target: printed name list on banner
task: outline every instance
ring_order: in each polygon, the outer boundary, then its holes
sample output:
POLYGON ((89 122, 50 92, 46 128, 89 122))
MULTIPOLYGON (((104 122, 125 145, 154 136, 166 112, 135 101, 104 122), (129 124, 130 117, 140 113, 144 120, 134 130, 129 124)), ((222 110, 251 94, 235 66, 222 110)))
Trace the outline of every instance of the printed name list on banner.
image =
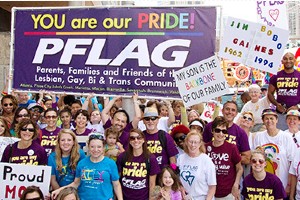
POLYGON ((33 90, 38 91, 42 89, 60 92, 91 93, 110 95, 123 95, 132 96, 132 92, 139 92, 139 96, 166 97, 180 98, 172 73, 177 70, 214 55, 216 32, 216 8, 212 7, 196 8, 92 8, 78 8, 24 9, 18 8, 13 10, 14 18, 14 61, 13 65, 14 71, 13 88, 21 90, 33 90), (199 49, 202 45, 206 47, 199 49))
POLYGON ((40 188, 44 195, 49 193, 50 180, 51 174, 51 167, 47 166, 38 166, 18 164, 4 163, 0 163, 0 184, 1 182, 0 199, 3 200, 7 200, 20 199, 21 196, 26 187, 34 185, 40 188))
POLYGON ((286 30, 270 26, 259 24, 240 19, 229 17, 227 20, 227 24, 225 28, 223 39, 220 46, 219 55, 221 57, 235 61, 257 69, 272 73, 273 74, 277 74, 289 35, 288 31, 286 30))
POLYGON ((209 58, 182 69, 174 72, 174 78, 176 82, 182 99, 186 107, 187 107, 203 102, 207 102, 213 98, 221 96, 229 92, 228 86, 222 71, 219 61, 216 56, 214 56, 209 58))

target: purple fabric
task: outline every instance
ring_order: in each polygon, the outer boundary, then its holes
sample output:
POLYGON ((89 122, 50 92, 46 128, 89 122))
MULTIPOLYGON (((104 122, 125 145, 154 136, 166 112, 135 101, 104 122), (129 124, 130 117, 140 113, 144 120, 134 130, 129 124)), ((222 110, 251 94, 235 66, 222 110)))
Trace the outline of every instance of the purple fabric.
POLYGON ((270 80, 270 84, 274 86, 276 90, 277 98, 277 102, 281 104, 285 104, 287 108, 296 105, 300 103, 300 73, 296 70, 294 70, 294 72, 289 74, 287 73, 283 70, 281 70, 277 75, 273 75, 270 80))
MULTIPOLYGON (((249 143, 248 141, 248 137, 245 131, 235 124, 232 125, 232 126, 228 128, 228 134, 226 137, 226 141, 228 142, 236 145, 240 153, 243 152, 249 151, 250 149, 249 143)), ((206 143, 211 142, 213 137, 212 132, 212 121, 205 126, 203 134, 203 141, 206 143)))
POLYGON ((266 176, 264 180, 260 181, 257 181, 253 176, 253 174, 250 174, 244 178, 243 184, 242 195, 247 199, 280 199, 285 197, 286 195, 284 188, 281 181, 280 180, 276 175, 266 172, 266 176))
POLYGON ((57 142, 57 138, 58 134, 61 129, 57 127, 54 131, 50 132, 44 128, 45 129, 41 129, 42 135, 41 141, 40 143, 43 148, 44 146, 45 152, 46 150, 48 157, 55 149, 55 147, 57 142))
POLYGON ((215 197, 220 198, 224 197, 231 193, 232 187, 235 181, 236 175, 236 170, 235 165, 241 161, 241 157, 236 146, 225 141, 224 144, 218 147, 214 147, 211 142, 207 143, 206 146, 206 151, 208 155, 212 158, 212 160, 216 167, 217 188, 216 189, 215 197))
POLYGON ((149 199, 149 176, 159 174, 160 172, 160 168, 154 155, 152 154, 149 159, 149 171, 147 171, 147 166, 145 157, 142 155, 132 158, 132 161, 126 161, 124 164, 124 160, 125 152, 118 157, 117 162, 118 169, 121 177, 121 183, 123 195, 124 200, 132 200, 149 199))
POLYGON ((75 135, 78 136, 87 136, 92 132, 91 129, 86 128, 84 132, 81 134, 77 134, 77 129, 74 130, 75 135))
MULTIPOLYGON (((132 128, 133 128, 132 123, 131 121, 130 123, 126 125, 122 133, 120 134, 119 139, 120 143, 122 144, 124 149, 128 149, 127 148, 129 144, 129 137, 130 133, 129 133, 132 128)), ((109 118, 106 123, 103 126, 104 129, 110 128, 112 125, 111 121, 109 118)))
POLYGON ((166 138, 166 142, 165 149, 163 149, 163 147, 159 140, 158 132, 154 134, 148 134, 145 130, 144 132, 147 143, 148 148, 151 153, 155 155, 159 165, 160 165, 161 170, 164 166, 169 164, 169 158, 175 156, 179 153, 177 149, 174 141, 172 137, 168 134, 167 133, 165 134, 166 138))
POLYGON ((6 162, 8 163, 11 156, 11 163, 23 164, 32 165, 47 165, 47 154, 44 148, 40 146, 41 145, 36 142, 32 142, 32 143, 28 148, 24 149, 20 149, 17 147, 18 143, 19 142, 17 142, 12 145, 11 154, 10 151, 11 146, 9 144, 4 151, 1 162, 6 162))

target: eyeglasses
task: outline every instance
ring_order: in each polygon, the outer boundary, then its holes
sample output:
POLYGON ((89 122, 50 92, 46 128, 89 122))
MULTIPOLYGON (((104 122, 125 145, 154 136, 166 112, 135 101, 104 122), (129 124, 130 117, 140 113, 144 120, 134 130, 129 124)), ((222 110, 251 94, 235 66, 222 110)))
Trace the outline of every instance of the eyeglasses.
POLYGON ((137 140, 135 139, 140 140, 144 138, 141 136, 131 136, 129 137, 130 141, 134 141, 137 140))
POLYGON ((253 93, 256 94, 261 92, 258 91, 251 91, 248 93, 253 93))
POLYGON ((29 114, 21 114, 17 115, 18 118, 25 117, 29 117, 29 114))
POLYGON ((13 106, 13 103, 8 103, 10 104, 6 103, 2 105, 5 107, 9 106, 13 106))
POLYGON ((101 135, 96 134, 98 135, 95 134, 91 134, 89 137, 89 141, 93 140, 94 139, 104 140, 104 137, 101 135))
POLYGON ((21 131, 25 131, 34 132, 35 129, 33 128, 27 128, 23 127, 22 129, 21 127, 21 131))
POLYGON ((177 142, 184 141, 186 137, 186 135, 181 135, 183 136, 177 137, 174 138, 175 142, 177 142))
POLYGON ((266 160, 260 159, 256 160, 258 159, 251 159, 251 162, 252 164, 256 164, 258 161, 259 164, 263 164, 265 161, 266 160))
POLYGON ((215 133, 221 133, 221 132, 225 134, 227 134, 227 130, 226 129, 222 129, 216 128, 214 130, 215 133))
POLYGON ((58 117, 56 116, 45 116, 46 119, 56 119, 58 117))
POLYGON ((149 120, 154 121, 157 119, 159 118, 157 117, 145 117, 144 120, 147 121, 151 121, 149 120))
POLYGON ((250 117, 243 116, 244 121, 245 120, 252 121, 254 120, 250 117))
POLYGON ((101 114, 97 113, 93 113, 95 114, 91 114, 91 116, 99 116, 101 114))
POLYGON ((192 145, 195 144, 196 145, 200 144, 201 141, 188 141, 188 143, 192 145))

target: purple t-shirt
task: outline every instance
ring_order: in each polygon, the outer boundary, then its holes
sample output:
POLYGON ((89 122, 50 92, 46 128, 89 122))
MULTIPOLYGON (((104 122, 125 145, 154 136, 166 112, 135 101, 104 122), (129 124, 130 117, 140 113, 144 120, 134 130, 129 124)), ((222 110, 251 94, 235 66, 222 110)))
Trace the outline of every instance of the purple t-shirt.
MULTIPOLYGON (((122 144, 124 149, 127 149, 129 142, 130 130, 133 128, 132 123, 133 122, 131 122, 127 124, 122 132, 119 137, 119 140, 121 144, 122 144)), ((110 128, 112 125, 111 121, 109 118, 106 123, 103 126, 104 129, 110 128)))
POLYGON ((47 154, 44 148, 37 142, 32 142, 32 143, 28 148, 24 149, 20 149, 17 147, 18 143, 19 142, 17 142, 12 145, 12 149, 10 151, 11 146, 9 145, 5 148, 1 161, 2 162, 6 162, 8 163, 11 156, 11 163, 21 164, 34 165, 47 165, 47 154))
POLYGON ((241 161, 241 157, 236 146, 225 141, 224 144, 218 147, 214 147, 211 142, 207 143, 206 146, 206 151, 209 156, 212 160, 216 167, 217 188, 216 189, 215 197, 220 198, 224 197, 231 193, 232 187, 235 181, 236 175, 236 170, 235 165, 241 161))
POLYGON ((50 132, 51 131, 46 130, 46 128, 42 129, 41 128, 42 136, 41 141, 40 143, 43 148, 44 146, 45 152, 46 150, 48 157, 55 149, 55 147, 57 142, 57 138, 58 134, 61 129, 57 127, 55 130, 50 132))
POLYGON ((146 158, 142 155, 132 158, 132 161, 124 161, 125 152, 118 155, 117 164, 118 168, 121 178, 120 180, 122 188, 123 196, 124 200, 128 199, 129 200, 149 199, 149 176, 155 175, 160 173, 160 168, 154 155, 152 153, 149 159, 148 167, 149 171, 147 169, 146 158))
POLYGON ((266 176, 264 180, 260 181, 257 181, 253 176, 253 174, 250 174, 244 178, 243 184, 242 195, 247 199, 278 199, 285 198, 286 194, 283 186, 281 181, 280 180, 276 175, 266 172, 266 176))
POLYGON ((175 156, 179 153, 176 147, 175 143, 173 139, 170 135, 165 132, 166 142, 165 149, 163 149, 163 147, 159 139, 158 132, 153 134, 150 134, 145 131, 143 131, 145 135, 145 140, 146 138, 148 148, 151 153, 155 155, 159 165, 161 169, 166 165, 170 164, 169 163, 169 158, 175 156))
POLYGON ((78 134, 77 131, 77 129, 74 130, 75 135, 78 136, 87 136, 93 131, 90 129, 86 128, 84 132, 82 134, 78 134))
MULTIPOLYGON (((245 131, 237 125, 235 124, 232 125, 232 126, 228 128, 228 134, 226 134, 226 141, 228 142, 236 145, 240 153, 243 152, 249 151, 250 149, 249 143, 248 141, 248 137, 245 131)), ((211 142, 213 137, 212 130, 212 121, 205 126, 203 134, 203 141, 206 143, 211 142)))
POLYGON ((270 84, 274 86, 277 94, 277 102, 281 104, 285 104, 287 108, 296 105, 300 103, 300 72, 296 71, 295 69, 293 73, 287 73, 283 70, 282 70, 277 73, 277 75, 273 75, 270 79, 270 84))

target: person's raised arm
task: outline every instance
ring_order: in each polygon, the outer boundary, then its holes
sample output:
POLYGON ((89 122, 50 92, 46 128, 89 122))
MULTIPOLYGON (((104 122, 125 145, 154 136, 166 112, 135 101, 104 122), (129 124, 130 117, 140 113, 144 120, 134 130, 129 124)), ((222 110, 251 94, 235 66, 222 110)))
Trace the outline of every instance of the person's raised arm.
POLYGON ((107 103, 101 113, 101 118, 104 125, 110 118, 110 110, 114 104, 116 100, 121 98, 121 96, 115 96, 112 100, 107 103))
POLYGON ((251 153, 250 150, 249 151, 241 152, 241 156, 242 158, 241 163, 246 165, 247 164, 251 163, 250 162, 251 153))
POLYGON ((132 97, 134 105, 135 114, 133 120, 132 119, 132 124, 133 128, 138 128, 138 124, 141 119, 141 110, 139 106, 138 99, 138 93, 134 93, 134 95, 132 97))
POLYGON ((95 96, 95 93, 90 93, 86 98, 82 106, 83 111, 84 110, 87 110, 89 114, 90 113, 91 113, 93 109, 92 107, 93 107, 91 99, 95 96))
POLYGON ((169 100, 164 100, 165 104, 166 103, 168 110, 168 127, 170 127, 175 121, 175 115, 171 104, 169 100))

